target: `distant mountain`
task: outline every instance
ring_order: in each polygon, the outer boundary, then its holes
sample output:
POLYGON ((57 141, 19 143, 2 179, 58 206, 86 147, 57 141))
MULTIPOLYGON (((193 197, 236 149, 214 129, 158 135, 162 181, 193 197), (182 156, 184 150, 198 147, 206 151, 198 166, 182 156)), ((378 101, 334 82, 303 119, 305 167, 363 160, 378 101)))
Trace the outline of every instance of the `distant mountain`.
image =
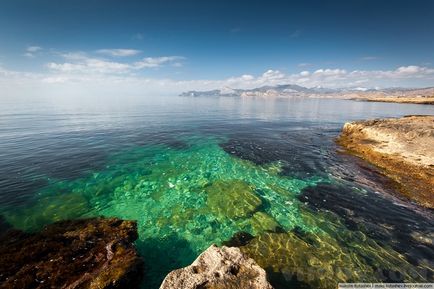
POLYGON ((434 96, 434 87, 422 88, 396 88, 374 89, 359 87, 334 89, 319 87, 315 87, 309 88, 293 84, 283 84, 285 85, 267 86, 251 89, 234 89, 227 87, 220 89, 205 91, 192 91, 184 92, 179 96, 202 97, 260 97, 264 98, 273 97, 334 97, 345 98, 368 97, 386 97, 390 96, 399 97, 430 97, 434 96))
POLYGON ((203 96, 209 96, 218 97, 222 96, 229 97, 241 97, 256 96, 260 97, 277 96, 302 96, 307 94, 311 94, 326 93, 336 92, 336 90, 323 88, 307 88, 302 86, 290 84, 284 84, 286 85, 268 86, 263 86, 258 88, 250 89, 233 89, 225 87, 226 88, 206 91, 190 91, 182 93, 181 96, 190 96, 194 97, 203 96))

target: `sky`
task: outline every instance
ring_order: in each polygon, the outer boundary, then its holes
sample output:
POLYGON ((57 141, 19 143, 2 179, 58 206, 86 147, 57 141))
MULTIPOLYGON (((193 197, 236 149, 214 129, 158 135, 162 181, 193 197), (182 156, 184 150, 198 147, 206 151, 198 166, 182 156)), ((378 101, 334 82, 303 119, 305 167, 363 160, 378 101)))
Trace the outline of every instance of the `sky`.
POLYGON ((200 90, 226 87, 245 88, 290 83, 311 87, 419 87, 434 86, 434 1, 428 0, 396 1, 378 0, 315 1, 241 0, 183 0, 134 1, 130 0, 1 0, 0 5, 0 95, 30 94, 54 92, 85 93, 116 93, 121 92, 135 94, 168 94, 191 90, 200 90))

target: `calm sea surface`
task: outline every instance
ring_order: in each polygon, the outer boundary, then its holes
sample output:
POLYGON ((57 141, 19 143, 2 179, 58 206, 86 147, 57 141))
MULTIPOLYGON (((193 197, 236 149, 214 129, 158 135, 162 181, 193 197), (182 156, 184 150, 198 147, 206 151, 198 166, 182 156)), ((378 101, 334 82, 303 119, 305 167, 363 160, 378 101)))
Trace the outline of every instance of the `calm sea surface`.
POLYGON ((368 164, 341 151, 334 141, 346 121, 384 117, 395 117, 412 114, 434 114, 433 106, 318 99, 263 100, 226 98, 139 97, 135 98, 69 100, 61 99, 42 99, 36 100, 0 99, 0 225, 31 231, 58 220, 98 216, 114 216, 138 221, 139 235, 137 246, 147 265, 143 288, 156 288, 168 271, 188 264, 202 251, 213 243, 220 244, 241 230, 256 237, 242 249, 267 270, 277 288, 292 285, 301 288, 330 288, 340 281, 433 281, 434 253, 432 242, 434 231, 432 214, 398 198, 391 184, 368 164))

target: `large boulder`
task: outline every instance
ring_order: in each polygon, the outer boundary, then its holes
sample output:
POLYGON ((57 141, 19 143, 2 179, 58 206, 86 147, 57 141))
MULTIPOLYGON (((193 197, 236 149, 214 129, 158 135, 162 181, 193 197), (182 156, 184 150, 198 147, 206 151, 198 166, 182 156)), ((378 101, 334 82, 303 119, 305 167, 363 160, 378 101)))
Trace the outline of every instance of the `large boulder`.
POLYGON ((0 237, 0 288, 96 288, 100 289, 109 288, 131 288, 138 287, 143 270, 143 262, 137 254, 133 243, 137 238, 137 227, 135 221, 126 221, 114 218, 94 218, 79 220, 58 222, 47 226, 38 233, 27 233, 16 230, 9 230, 0 237))
POLYGON ((170 272, 166 277, 161 285, 160 289, 219 289, 272 289, 272 287, 268 282, 266 276, 266 272, 252 259, 242 254, 238 247, 219 247, 212 245, 197 258, 190 266, 170 272))

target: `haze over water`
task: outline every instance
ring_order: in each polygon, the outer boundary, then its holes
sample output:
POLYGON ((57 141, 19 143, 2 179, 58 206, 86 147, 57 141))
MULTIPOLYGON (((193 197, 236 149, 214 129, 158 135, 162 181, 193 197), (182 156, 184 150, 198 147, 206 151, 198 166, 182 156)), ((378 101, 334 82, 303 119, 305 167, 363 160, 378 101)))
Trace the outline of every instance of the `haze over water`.
POLYGON ((312 274, 324 288, 338 281, 364 281, 398 279, 409 281, 432 281, 434 249, 426 242, 433 230, 432 214, 397 198, 391 184, 367 164, 342 152, 334 142, 344 123, 352 120, 432 113, 432 106, 360 102, 346 100, 308 99, 183 98, 174 96, 155 98, 120 98, 66 101, 59 99, 43 99, 25 102, 0 98, 0 199, 1 225, 31 231, 58 220, 97 216, 114 216, 138 221, 139 235, 137 246, 149 266, 146 271, 148 280, 143 288, 157 288, 168 271, 189 264, 201 252, 213 243, 220 244, 237 232, 243 231, 262 238, 257 248, 249 248, 248 253, 270 272, 283 273, 294 267, 312 266, 327 273, 320 276, 312 274), (290 262, 271 254, 276 247, 287 252, 298 252, 290 262))

